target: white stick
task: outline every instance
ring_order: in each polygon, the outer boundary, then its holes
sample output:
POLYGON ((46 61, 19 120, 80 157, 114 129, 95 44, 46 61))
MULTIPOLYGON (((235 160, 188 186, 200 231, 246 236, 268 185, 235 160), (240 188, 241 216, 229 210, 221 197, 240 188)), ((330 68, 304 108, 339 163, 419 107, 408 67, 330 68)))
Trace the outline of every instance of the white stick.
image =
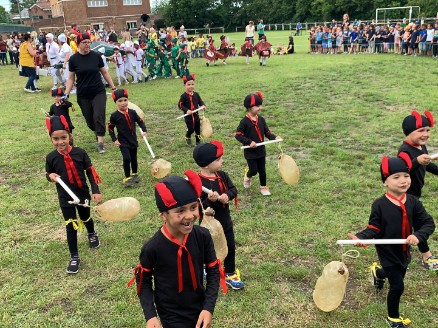
POLYGON ((361 239, 353 240, 355 239, 351 239, 347 240, 337 240, 336 244, 341 245, 353 245, 357 243, 369 245, 387 245, 402 244, 406 244, 407 239, 365 239, 359 240, 361 239))
MULTIPOLYGON (((214 193, 213 192, 213 191, 203 186, 202 187, 202 191, 203 191, 208 194, 214 193)), ((188 178, 184 178, 187 180, 188 180, 188 178)))
POLYGON ((180 119, 193 114, 194 113, 199 111, 205 108, 203 107, 205 106, 201 106, 201 107, 195 110, 193 110, 191 114, 185 114, 177 117, 176 119, 180 119))
MULTIPOLYGON (((143 136, 143 138, 151 155, 153 159, 154 157, 155 159, 155 155, 146 137, 147 136, 143 136)), ((143 132, 139 126, 140 134, 142 134, 143 132)))
POLYGON ((75 195, 71 189, 66 185, 60 177, 56 177, 56 180, 70 196, 73 200, 74 201, 69 201, 69 203, 74 204, 79 204, 80 202, 79 198, 75 195))
POLYGON ((438 157, 438 153, 430 155, 430 158, 433 159, 437 159, 438 157))
MULTIPOLYGON (((259 143, 256 144, 257 147, 260 146, 272 143, 275 143, 283 141, 283 139, 274 139, 276 140, 271 140, 259 143)), ((250 148, 250 146, 241 146, 241 149, 246 149, 250 148)))

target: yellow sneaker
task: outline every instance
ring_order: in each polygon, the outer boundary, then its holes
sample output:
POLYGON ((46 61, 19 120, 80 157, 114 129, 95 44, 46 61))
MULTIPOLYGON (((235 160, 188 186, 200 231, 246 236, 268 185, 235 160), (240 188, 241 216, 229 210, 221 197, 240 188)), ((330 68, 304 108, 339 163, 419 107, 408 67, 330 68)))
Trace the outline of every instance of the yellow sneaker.
POLYGON ((247 167, 249 166, 245 167, 244 171, 244 175, 243 184, 244 188, 246 188, 246 189, 251 187, 252 178, 247 177, 247 173, 249 172, 249 167, 247 167))

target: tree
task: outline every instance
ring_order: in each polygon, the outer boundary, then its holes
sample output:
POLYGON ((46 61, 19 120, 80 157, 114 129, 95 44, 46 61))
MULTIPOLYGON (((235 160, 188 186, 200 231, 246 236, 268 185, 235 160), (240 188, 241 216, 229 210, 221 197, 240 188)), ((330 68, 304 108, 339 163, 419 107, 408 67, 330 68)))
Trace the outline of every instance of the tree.
POLYGON ((9 0, 11 7, 10 12, 13 13, 19 13, 18 7, 18 3, 20 7, 20 10, 22 10, 25 8, 29 8, 38 1, 36 0, 9 0))
POLYGON ((0 6, 0 23, 9 23, 10 21, 10 17, 6 10, 3 6, 0 6))

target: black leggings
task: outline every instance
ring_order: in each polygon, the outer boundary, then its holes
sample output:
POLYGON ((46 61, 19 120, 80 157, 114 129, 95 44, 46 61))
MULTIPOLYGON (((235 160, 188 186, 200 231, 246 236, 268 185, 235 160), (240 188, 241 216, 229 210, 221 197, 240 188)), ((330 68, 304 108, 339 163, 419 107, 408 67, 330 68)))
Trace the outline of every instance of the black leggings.
MULTIPOLYGON (((434 43, 432 47, 433 52, 433 56, 438 56, 438 43, 434 43)), ((437 40, 436 42, 438 42, 437 40)))
POLYGON ((252 159, 247 159, 248 166, 249 168, 249 172, 247 173, 247 177, 250 178, 258 174, 259 174, 260 186, 266 186, 266 179, 267 181, 266 174, 266 170, 265 166, 266 162, 266 157, 260 157, 262 158, 252 159))
MULTIPOLYGON (((76 208, 79 215, 79 217, 83 222, 89 234, 95 232, 94 227, 94 222, 90 215, 90 207, 77 206, 75 207, 61 207, 61 211, 66 222, 70 219, 77 220, 76 212, 76 208)), ((67 241, 71 257, 78 257, 77 234, 77 226, 75 227, 76 224, 80 224, 75 222, 75 226, 71 221, 66 226, 67 241)))
POLYGON ((199 139, 200 133, 200 120, 198 115, 190 115, 186 117, 185 118, 186 125, 187 127, 186 138, 190 138, 193 133, 195 132, 196 140, 198 142, 200 141, 200 137, 199 139))
POLYGON ((404 279, 407 269, 400 266, 392 266, 388 267, 384 267, 383 269, 377 269, 376 271, 377 277, 382 279, 387 278, 389 283, 389 289, 387 297, 387 306, 388 316, 392 318, 399 318, 400 316, 399 309, 400 299, 404 291, 404 279))
POLYGON ((105 117, 106 109, 106 93, 104 92, 96 95, 91 99, 82 99, 81 97, 77 97, 77 102, 81 109, 83 115, 86 121, 87 125, 91 130, 95 132, 96 136, 104 136, 106 131, 105 117))
POLYGON ((120 150, 122 154, 123 160, 123 166, 125 177, 130 177, 131 173, 131 167, 132 169, 132 173, 136 174, 138 171, 137 150, 137 148, 131 148, 124 146, 120 146, 120 150))

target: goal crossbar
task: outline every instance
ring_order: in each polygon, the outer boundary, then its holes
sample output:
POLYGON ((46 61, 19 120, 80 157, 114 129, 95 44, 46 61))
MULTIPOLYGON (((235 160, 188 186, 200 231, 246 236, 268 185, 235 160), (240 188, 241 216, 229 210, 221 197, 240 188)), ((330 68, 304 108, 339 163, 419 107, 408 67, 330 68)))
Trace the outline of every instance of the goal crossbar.
POLYGON ((418 8, 418 20, 420 17, 420 6, 406 6, 402 7, 395 7, 381 8, 377 8, 376 11, 376 17, 375 21, 378 22, 378 15, 379 11, 393 10, 402 9, 409 9, 409 22, 411 22, 412 18, 412 14, 413 8, 418 8))

